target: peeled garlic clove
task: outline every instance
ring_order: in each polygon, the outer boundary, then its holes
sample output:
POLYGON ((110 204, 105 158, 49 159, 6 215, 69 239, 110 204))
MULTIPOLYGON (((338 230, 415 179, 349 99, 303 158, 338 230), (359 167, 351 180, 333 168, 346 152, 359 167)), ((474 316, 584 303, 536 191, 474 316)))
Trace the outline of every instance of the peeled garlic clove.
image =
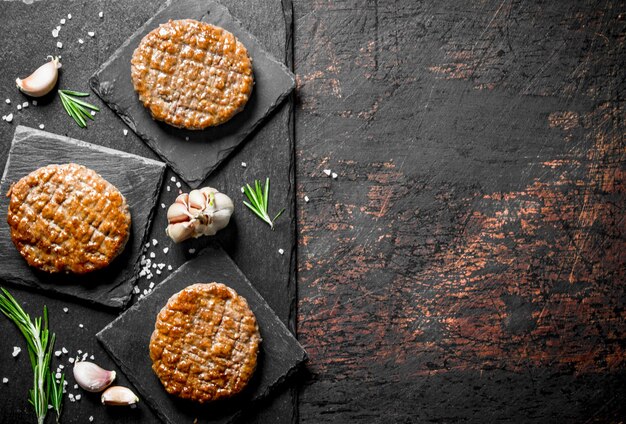
POLYGON ((58 69, 62 66, 58 58, 54 57, 51 61, 41 66, 25 79, 16 78, 16 83, 19 89, 26 94, 35 97, 40 97, 50 92, 56 84, 58 77, 58 69))
POLYGON ((195 231, 194 225, 189 225, 189 222, 180 222, 168 225, 166 229, 166 233, 176 244, 192 237, 195 231))
POLYGON ((135 404, 139 402, 139 398, 135 395, 133 391, 128 388, 121 386, 114 386, 107 389, 101 396, 101 401, 103 405, 124 406, 131 405, 135 404))
POLYGON ((73 369, 73 374, 77 384, 85 390, 91 392, 100 392, 110 385, 115 379, 116 375, 115 371, 109 371, 104 369, 93 363, 82 361, 80 362, 76 362, 73 369))
POLYGON ((189 221, 190 219, 188 208, 184 205, 180 203, 173 203, 168 209, 167 214, 167 218, 169 223, 176 223, 180 222, 189 221))

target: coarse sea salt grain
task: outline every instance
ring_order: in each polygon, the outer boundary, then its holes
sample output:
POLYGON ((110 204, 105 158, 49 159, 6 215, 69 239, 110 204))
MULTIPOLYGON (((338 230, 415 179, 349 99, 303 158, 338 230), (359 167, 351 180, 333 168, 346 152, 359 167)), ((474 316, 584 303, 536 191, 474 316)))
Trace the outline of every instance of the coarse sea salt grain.
POLYGON ((75 359, 74 358, 70 358, 67 360, 71 363, 74 363, 75 359))
POLYGON ((34 106, 37 106, 38 104, 37 100, 33 100, 32 103, 34 106))
POLYGON ((125 137, 126 136, 128 135, 128 130, 127 129, 123 129, 123 133, 125 137))
POLYGON ((100 11, 98 15, 100 18, 103 18, 103 11, 100 11))
POLYGON ((92 360, 95 360, 95 358, 93 354, 91 355, 90 356, 89 358, 92 360))
POLYGON ((66 307, 64 307, 63 310, 63 312, 68 313, 69 309, 66 307))
POLYGON ((75 396, 75 399, 78 401, 81 399, 82 395, 78 394, 75 396))
POLYGON ((171 187, 169 186, 170 185, 166 186, 166 189, 168 192, 171 191, 171 187))
POLYGON ((13 118, 13 114, 11 112, 10 114, 6 116, 5 120, 9 123, 12 122, 13 118))
POLYGON ((310 200, 309 197, 305 195, 304 198, 304 199, 307 204, 310 200))
POLYGON ((53 29, 51 33, 52 33, 53 38, 58 38, 59 34, 59 32, 56 28, 54 29, 53 29))
POLYGON ((140 293, 140 290, 138 286, 135 286, 133 290, 134 293, 136 294, 140 293))
POLYGON ((66 21, 64 18, 60 20, 61 25, 63 25, 67 22, 66 21))
POLYGON ((90 111, 91 115, 94 116, 96 115, 96 112, 94 111, 90 111))
POLYGON ((169 249, 168 247, 167 247, 163 249, 163 253, 166 254, 168 253, 169 249))
POLYGON ((62 376, 62 374, 60 373, 56 373, 55 376, 55 378, 60 379, 62 376))
POLYGON ((154 252, 151 252, 150 254, 150 258, 155 258, 155 256, 156 256, 154 252))
POLYGON ((179 188, 181 188, 181 183, 180 182, 176 182, 176 186, 179 188))
POLYGON ((79 385, 78 387, 78 384, 76 384, 72 387, 74 387, 74 389, 78 389, 79 385))
POLYGON ((244 187, 241 187, 241 192, 244 193, 245 193, 245 191, 244 187))
POLYGON ((67 354, 68 352, 68 351, 64 346, 62 349, 63 354, 67 354))
POLYGON ((11 104, 11 100, 8 98, 5 100, 6 104, 11 104))
POLYGON ((22 107, 19 103, 17 106, 17 110, 21 110, 22 108, 22 107))
POLYGON ((156 246, 158 243, 159 242, 155 239, 153 239, 152 242, 153 246, 156 246))
POLYGON ((78 41, 79 44, 83 44, 84 42, 85 41, 81 38, 79 38, 78 41))
POLYGON ((17 357, 21 351, 21 348, 16 346, 14 346, 13 349, 12 355, 13 357, 17 357))
POLYGON ((332 174, 332 178, 335 179, 339 178, 338 177, 338 174, 333 172, 332 174))
POLYGON ((72 15, 70 14, 68 14, 67 17, 70 21, 72 19, 72 15))
POLYGON ((56 42, 58 43, 56 44, 59 49, 61 49, 63 46, 62 42, 58 41, 60 42, 56 42))
POLYGON ((91 31, 90 30, 87 34, 91 37, 94 37, 95 36, 95 32, 91 31))
POLYGON ((168 265, 167 267, 168 271, 171 271, 173 269, 171 265, 168 265))
POLYGON ((80 328, 84 328, 83 324, 82 323, 80 324, 79 325, 80 328))
POLYGON ((2 380, 3 384, 7 384, 9 380, 8 378, 4 377, 2 380))
POLYGON ((39 127, 39 128, 43 130, 45 127, 45 125, 44 124, 40 124, 39 127))
POLYGON ((278 249, 278 253, 282 255, 284 254, 284 250, 281 248, 282 249, 278 249))
POLYGON ((331 174, 331 170, 329 169, 324 169, 323 172, 325 174, 328 176, 332 175, 331 174))
POLYGON ((241 162, 241 166, 245 168, 246 166, 247 168, 247 163, 245 162, 241 162))
POLYGON ((94 421, 94 417, 92 416, 90 416, 89 419, 90 422, 93 422, 94 421))
POLYGON ((57 357, 61 356, 62 352, 60 351, 56 351, 55 350, 54 355, 57 357))
POLYGON ((190 254, 194 254, 196 251, 196 249, 192 248, 191 247, 188 251, 190 254))
POLYGON ((173 175, 170 179, 170 181, 175 182, 176 182, 176 179, 173 175))
POLYGON ((163 203, 161 203, 161 208, 165 209, 166 205, 163 203))

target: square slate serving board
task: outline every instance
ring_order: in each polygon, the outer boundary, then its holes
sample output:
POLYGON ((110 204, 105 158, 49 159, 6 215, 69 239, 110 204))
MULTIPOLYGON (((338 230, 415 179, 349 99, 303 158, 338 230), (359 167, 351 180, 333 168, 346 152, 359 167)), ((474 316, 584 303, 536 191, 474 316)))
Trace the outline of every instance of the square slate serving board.
POLYGON ((226 253, 216 243, 207 247, 195 258, 187 262, 155 288, 153 292, 130 308, 96 335, 98 339, 140 393, 140 398, 144 399, 165 423, 190 423, 197 419, 201 423, 229 423, 251 402, 262 399, 268 395, 306 360, 306 353, 291 333, 226 253), (157 315, 170 297, 191 284, 216 281, 226 284, 245 297, 257 320, 263 341, 260 346, 258 365, 252 380, 244 391, 232 399, 201 406, 168 394, 152 370, 152 363, 149 356, 149 344, 157 315))
POLYGON ((165 167, 164 163, 24 126, 17 126, 0 186, 0 279, 9 283, 57 293, 81 299, 88 302, 118 308, 124 307, 130 299, 139 269, 139 258, 146 238, 163 177, 165 167), (119 189, 126 199, 130 209, 132 218, 131 235, 123 252, 107 268, 84 275, 50 274, 39 271, 29 266, 16 249, 11 239, 10 229, 6 222, 9 199, 5 196, 11 184, 38 168, 51 164, 61 164, 70 162, 78 163, 94 170, 119 189))
POLYGON ((295 77, 283 64, 276 60, 263 48, 258 40, 244 29, 238 20, 233 17, 224 6, 212 1, 196 0, 183 0, 167 3, 165 7, 146 23, 112 55, 90 79, 90 85, 102 100, 187 183, 194 189, 223 162, 295 87, 295 77), (236 36, 246 47, 253 62, 255 84, 252 95, 243 111, 224 124, 199 131, 184 130, 153 120, 149 112, 144 108, 134 90, 130 75, 130 63, 133 52, 145 35, 167 20, 191 18, 225 28, 236 36))

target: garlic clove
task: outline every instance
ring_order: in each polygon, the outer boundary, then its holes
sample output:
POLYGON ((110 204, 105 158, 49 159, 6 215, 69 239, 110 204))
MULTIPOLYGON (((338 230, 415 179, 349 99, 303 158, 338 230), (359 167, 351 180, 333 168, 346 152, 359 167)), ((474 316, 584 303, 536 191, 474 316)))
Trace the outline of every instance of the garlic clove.
POLYGON ((16 83, 19 89, 26 94, 35 97, 40 97, 50 92, 56 84, 58 77, 58 69, 62 66, 58 58, 54 57, 51 61, 41 66, 25 79, 16 78, 16 83))
POLYGON ((182 222, 190 220, 190 215, 186 206, 180 203, 174 203, 168 208, 167 215, 167 219, 170 224, 182 222))
POLYGON ((229 210, 229 216, 233 214, 234 209, 234 205, 231 199, 227 195, 218 192, 214 194, 214 208, 219 211, 220 210, 229 210))
POLYGON ((187 206, 189 202, 189 194, 187 193, 182 193, 176 198, 175 203, 179 203, 184 205, 187 206))
POLYGON ((192 190, 189 194, 189 206, 190 208, 194 208, 199 210, 203 210, 207 202, 207 197, 199 190, 192 190))
POLYGON ((195 230, 194 226, 187 222, 180 222, 178 223, 170 224, 166 229, 166 234, 176 243, 181 242, 189 238, 194 234, 195 230))
POLYGON ((139 402, 139 398, 135 394, 133 391, 128 388, 121 386, 114 386, 107 389, 101 396, 101 401, 103 405, 122 406, 133 405, 139 402))
POLYGON ((85 390, 91 392, 100 392, 110 385, 114 380, 116 376, 115 371, 109 371, 104 369, 93 363, 82 361, 80 362, 76 362, 73 369, 73 374, 77 384, 85 390))

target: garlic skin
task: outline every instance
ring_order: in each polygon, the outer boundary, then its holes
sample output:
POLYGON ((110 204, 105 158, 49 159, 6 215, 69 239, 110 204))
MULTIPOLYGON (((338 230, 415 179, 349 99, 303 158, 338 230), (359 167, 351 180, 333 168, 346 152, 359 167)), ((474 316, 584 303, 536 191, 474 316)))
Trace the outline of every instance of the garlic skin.
POLYGON ((139 398, 135 394, 133 391, 128 388, 121 386, 114 386, 107 389, 101 396, 101 401, 103 405, 122 406, 133 405, 139 402, 139 398))
POLYGON ((52 60, 41 66, 25 79, 16 78, 17 87, 24 93, 33 97, 40 97, 49 93, 55 87, 58 77, 58 69, 62 67, 58 57, 54 57, 52 60))
POLYGON ((190 238, 197 238, 204 235, 211 236, 228 225, 231 216, 234 211, 234 204, 228 196, 211 187, 206 187, 194 190, 189 193, 184 193, 178 196, 175 202, 167 210, 168 225, 165 232, 174 242, 178 243, 190 238))
POLYGON ((114 380, 116 376, 116 372, 106 370, 93 363, 82 361, 80 362, 76 362, 73 369, 73 375, 78 385, 85 390, 89 392, 100 392, 110 385, 114 380))

